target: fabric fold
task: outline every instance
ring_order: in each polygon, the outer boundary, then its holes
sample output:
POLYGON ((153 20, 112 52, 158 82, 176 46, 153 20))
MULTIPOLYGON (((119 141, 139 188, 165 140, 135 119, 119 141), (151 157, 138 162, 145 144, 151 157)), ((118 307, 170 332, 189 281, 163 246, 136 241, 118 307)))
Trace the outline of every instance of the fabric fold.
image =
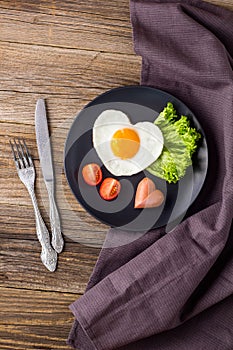
POLYGON ((137 349, 184 350, 188 348, 196 350, 207 348, 214 350, 233 348, 233 327, 229 329, 229 307, 233 308, 232 302, 233 284, 233 256, 229 253, 233 245, 233 230, 232 226, 233 208, 233 151, 233 75, 232 70, 233 42, 233 13, 216 6, 198 0, 184 1, 141 1, 131 0, 131 17, 136 53, 142 57, 142 67, 141 84, 163 89, 181 99, 196 115, 206 133, 209 155, 209 166, 205 184, 199 196, 188 212, 184 221, 171 232, 166 234, 163 228, 152 231, 137 240, 122 247, 110 248, 103 248, 85 294, 70 306, 76 318, 75 324, 70 334, 69 342, 72 346, 86 350, 137 349), (188 342, 189 335, 193 342, 188 342))
POLYGON ((227 218, 231 215, 233 201, 226 210, 226 219, 221 226, 217 219, 221 207, 219 202, 203 211, 202 215, 199 213, 187 219, 170 233, 162 237, 155 243, 129 262, 106 277, 87 292, 70 307, 74 315, 95 345, 97 349, 113 349, 162 332, 176 327, 182 322, 232 294, 233 287, 229 290, 229 294, 225 291, 213 298, 209 298, 196 307, 190 315, 182 313, 185 304, 211 267, 222 250, 228 237, 229 227, 231 223, 227 218), (210 213, 215 217, 216 221, 208 235, 203 237, 202 226, 203 221, 208 219, 210 213), (122 328, 122 325, 129 325, 131 326, 122 328))

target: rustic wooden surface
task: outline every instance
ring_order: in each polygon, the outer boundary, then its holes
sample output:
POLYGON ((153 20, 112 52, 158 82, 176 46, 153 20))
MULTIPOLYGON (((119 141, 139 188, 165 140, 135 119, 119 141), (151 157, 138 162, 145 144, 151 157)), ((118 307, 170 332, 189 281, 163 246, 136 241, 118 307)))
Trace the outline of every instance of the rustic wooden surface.
MULTIPOLYGON (((75 114, 89 101, 99 94, 114 87, 139 83, 141 58, 135 56, 133 49, 128 0, 97 1, 71 0, 67 1, 55 0, 48 1, 42 0, 10 1, 0 1, 0 187, 0 349, 70 349, 65 343, 73 318, 67 306, 83 293, 97 258, 107 227, 89 216, 78 204, 69 190, 65 178, 62 164, 63 148, 67 133, 75 114), (39 96, 47 99, 49 125, 52 136, 57 180, 57 198, 62 217, 63 228, 66 244, 64 252, 60 255, 58 270, 54 273, 47 272, 40 262, 40 246, 35 237, 35 225, 31 203, 24 187, 18 179, 12 160, 8 143, 9 137, 24 136, 35 160, 38 177, 36 184, 36 189, 40 207, 48 224, 48 204, 44 198, 45 189, 41 177, 35 140, 34 121, 35 102, 39 96)), ((233 0, 211 0, 211 2, 233 10, 233 0)))

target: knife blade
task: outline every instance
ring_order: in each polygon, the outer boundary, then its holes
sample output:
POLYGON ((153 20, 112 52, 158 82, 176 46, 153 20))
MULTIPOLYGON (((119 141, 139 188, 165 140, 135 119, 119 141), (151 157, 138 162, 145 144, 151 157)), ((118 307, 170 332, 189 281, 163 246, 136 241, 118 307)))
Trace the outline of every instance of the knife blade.
POLYGON ((35 119, 36 137, 38 150, 40 161, 42 172, 45 182, 54 180, 54 176, 52 160, 51 151, 51 147, 48 128, 46 112, 45 101, 42 99, 38 99, 37 104, 36 102, 35 119))
POLYGON ((47 118, 46 107, 44 99, 38 99, 36 104, 35 115, 35 126, 37 145, 38 151, 43 177, 45 183, 49 198, 50 212, 50 221, 52 233, 52 241, 51 243, 56 252, 60 253, 63 249, 64 243, 62 235, 59 215, 55 199, 54 192, 54 172, 53 168, 51 146, 48 127, 47 118))

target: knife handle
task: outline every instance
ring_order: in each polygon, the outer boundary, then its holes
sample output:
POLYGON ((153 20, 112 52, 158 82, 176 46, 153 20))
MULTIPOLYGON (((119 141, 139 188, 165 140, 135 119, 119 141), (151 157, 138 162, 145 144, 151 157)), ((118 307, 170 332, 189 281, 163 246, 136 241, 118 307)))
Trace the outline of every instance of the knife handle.
POLYGON ((53 182, 47 182, 46 185, 49 197, 50 213, 50 220, 52 235, 52 241, 51 243, 54 249, 57 253, 61 253, 63 249, 64 245, 64 241, 62 235, 60 221, 60 219, 57 207, 55 200, 54 191, 54 187, 53 182))

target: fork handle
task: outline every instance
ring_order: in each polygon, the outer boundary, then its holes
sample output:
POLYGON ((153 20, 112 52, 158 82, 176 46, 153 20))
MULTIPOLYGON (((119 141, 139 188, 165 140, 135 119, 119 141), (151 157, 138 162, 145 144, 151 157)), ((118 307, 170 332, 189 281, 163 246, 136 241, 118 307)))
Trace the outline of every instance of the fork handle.
POLYGON ((64 243, 61 230, 60 219, 57 207, 55 200, 54 191, 54 186, 53 182, 46 182, 46 186, 49 197, 50 213, 50 220, 52 235, 52 245, 54 249, 57 253, 61 253, 63 249, 64 243))
POLYGON ((47 228, 43 220, 39 210, 36 197, 33 189, 29 189, 29 193, 31 197, 34 209, 36 222, 36 229, 37 237, 41 245, 42 249, 41 254, 41 258, 42 262, 47 269, 52 272, 55 271, 57 263, 57 254, 55 250, 51 247, 50 240, 50 236, 47 228))

